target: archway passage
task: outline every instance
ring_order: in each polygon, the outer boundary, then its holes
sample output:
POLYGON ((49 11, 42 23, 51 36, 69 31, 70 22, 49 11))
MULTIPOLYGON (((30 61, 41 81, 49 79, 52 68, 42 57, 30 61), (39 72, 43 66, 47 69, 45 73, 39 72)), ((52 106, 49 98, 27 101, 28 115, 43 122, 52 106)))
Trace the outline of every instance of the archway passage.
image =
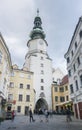
POLYGON ((43 109, 48 109, 48 105, 45 99, 41 98, 36 102, 35 109, 35 111, 38 112, 39 110, 40 109, 45 110, 43 109))

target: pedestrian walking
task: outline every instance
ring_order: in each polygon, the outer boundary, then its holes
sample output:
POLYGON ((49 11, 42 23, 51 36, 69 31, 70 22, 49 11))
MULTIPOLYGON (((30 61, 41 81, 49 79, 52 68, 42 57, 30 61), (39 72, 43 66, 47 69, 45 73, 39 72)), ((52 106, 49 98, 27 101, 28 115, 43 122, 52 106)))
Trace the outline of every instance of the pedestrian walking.
POLYGON ((12 122, 14 120, 15 116, 15 111, 13 109, 12 114, 12 122))
POLYGON ((71 112, 69 107, 67 107, 66 110, 66 121, 68 122, 72 121, 71 116, 71 112))
POLYGON ((43 115, 43 112, 41 108, 40 107, 38 114, 39 114, 40 122, 43 122, 43 117, 42 119, 43 115))
POLYGON ((44 115, 45 113, 46 122, 50 121, 48 119, 49 113, 47 109, 46 108, 44 115))
POLYGON ((30 122, 34 122, 35 121, 33 117, 33 113, 31 109, 31 107, 29 111, 30 122))

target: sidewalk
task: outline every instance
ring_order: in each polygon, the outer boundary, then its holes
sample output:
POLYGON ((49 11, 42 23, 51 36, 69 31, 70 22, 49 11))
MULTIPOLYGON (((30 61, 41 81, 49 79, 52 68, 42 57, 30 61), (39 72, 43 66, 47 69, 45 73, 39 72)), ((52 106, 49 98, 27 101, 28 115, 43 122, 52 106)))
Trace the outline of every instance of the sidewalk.
POLYGON ((0 130, 10 130, 8 129, 13 130, 13 129, 18 130, 33 130, 31 129, 36 130, 70 130, 68 129, 73 130, 82 130, 82 120, 79 120, 72 118, 72 122, 68 123, 66 121, 66 117, 64 116, 56 115, 52 115, 54 116, 50 118, 49 116, 49 122, 46 122, 44 114, 43 116, 42 119, 43 117, 43 122, 40 122, 40 119, 38 115, 34 115, 34 119, 37 121, 30 123, 29 121, 29 117, 27 116, 16 116, 14 120, 14 121, 9 120, 5 120, 5 121, 1 123, 0 128, 0 130))

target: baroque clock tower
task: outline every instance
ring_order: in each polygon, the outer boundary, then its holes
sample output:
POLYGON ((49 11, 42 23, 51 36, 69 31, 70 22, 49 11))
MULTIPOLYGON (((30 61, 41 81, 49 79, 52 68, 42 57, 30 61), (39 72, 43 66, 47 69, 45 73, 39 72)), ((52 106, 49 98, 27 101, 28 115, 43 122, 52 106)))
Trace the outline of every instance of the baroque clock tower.
POLYGON ((37 15, 34 20, 34 26, 30 34, 30 39, 27 43, 28 49, 28 51, 25 57, 25 62, 23 67, 27 68, 30 71, 34 72, 34 80, 33 85, 36 93, 35 102, 35 107, 34 109, 38 110, 39 108, 46 109, 46 108, 48 109, 52 109, 51 91, 52 77, 52 61, 49 56, 47 52, 47 48, 48 44, 46 40, 45 39, 45 34, 42 28, 42 22, 40 17, 39 16, 39 12, 37 9, 37 15))

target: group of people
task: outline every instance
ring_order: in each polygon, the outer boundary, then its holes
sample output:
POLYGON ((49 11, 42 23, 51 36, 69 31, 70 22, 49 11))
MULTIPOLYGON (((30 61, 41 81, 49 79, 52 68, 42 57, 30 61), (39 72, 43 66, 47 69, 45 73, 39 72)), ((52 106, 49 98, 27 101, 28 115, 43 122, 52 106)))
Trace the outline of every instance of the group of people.
MULTIPOLYGON (((46 121, 47 123, 48 121, 48 117, 49 113, 47 109, 46 108, 43 112, 42 109, 39 109, 39 110, 38 114, 40 118, 40 122, 43 122, 43 118, 42 118, 44 113, 46 121)), ((35 120, 33 117, 33 113, 31 109, 29 111, 30 122, 34 122, 35 120)))
MULTIPOLYGON (((48 122, 49 120, 48 121, 48 116, 51 114, 49 112, 46 108, 44 111, 41 109, 40 108, 38 114, 40 118, 40 122, 43 122, 43 115, 45 115, 45 121, 48 122)), ((71 116, 71 112, 69 107, 67 107, 66 110, 66 121, 68 122, 72 121, 71 116)), ((30 108, 29 112, 30 120, 30 122, 34 121, 32 122, 36 121, 34 120, 32 110, 30 108)))
MULTIPOLYGON (((44 111, 41 109, 40 108, 38 114, 40 118, 40 122, 43 122, 43 113, 45 116, 45 121, 48 122, 49 111, 46 109, 44 111)), ((67 122, 72 121, 71 116, 71 112, 68 106, 66 109, 66 120, 67 122)), ((30 107, 29 114, 29 118, 30 122, 35 122, 35 119, 33 117, 33 113, 31 108, 30 107)), ((12 114, 12 122, 14 119, 15 115, 15 111, 13 109, 12 114)))

